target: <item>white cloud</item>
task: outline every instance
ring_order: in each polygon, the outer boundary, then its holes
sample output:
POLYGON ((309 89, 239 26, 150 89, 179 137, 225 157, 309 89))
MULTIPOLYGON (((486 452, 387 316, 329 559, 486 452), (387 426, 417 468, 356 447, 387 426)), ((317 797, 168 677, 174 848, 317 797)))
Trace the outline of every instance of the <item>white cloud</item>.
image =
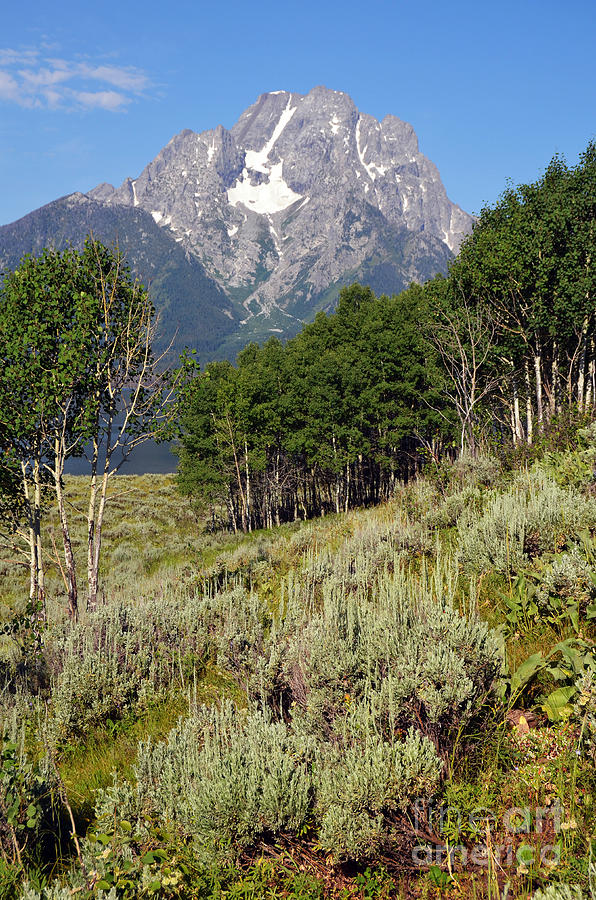
POLYGON ((38 71, 21 69, 17 73, 22 81, 25 88, 33 92, 38 88, 42 88, 45 86, 57 84, 65 81, 72 77, 70 73, 64 69, 53 69, 45 67, 37 70, 38 71))
POLYGON ((86 92, 75 92, 76 98, 82 106, 89 108, 99 108, 109 110, 116 110, 121 108, 129 102, 129 98, 122 94, 114 91, 108 91, 86 92))
POLYGON ((82 65, 80 67, 80 73, 88 78, 106 83, 118 88, 135 92, 139 92, 143 90, 148 86, 149 82, 147 77, 144 73, 134 69, 103 65, 94 67, 82 65))
POLYGON ((34 49, 17 50, 5 48, 0 48, 0 66, 21 65, 35 64, 39 56, 39 52, 34 49))
POLYGON ((1 70, 0 71, 0 100, 18 102, 19 90, 17 83, 11 75, 1 70))
POLYGON ((136 68, 46 56, 36 49, 20 49, 0 48, 0 102, 17 104, 26 108, 38 108, 70 110, 99 109, 111 111, 123 110, 134 98, 142 95, 150 85, 149 77, 142 71, 136 68))

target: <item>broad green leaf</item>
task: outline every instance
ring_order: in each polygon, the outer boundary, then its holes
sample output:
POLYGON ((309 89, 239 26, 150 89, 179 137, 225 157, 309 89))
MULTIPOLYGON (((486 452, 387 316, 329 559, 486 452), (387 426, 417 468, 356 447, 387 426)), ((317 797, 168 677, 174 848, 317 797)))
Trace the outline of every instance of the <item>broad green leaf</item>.
POLYGON ((542 706, 548 717, 551 722, 556 722, 569 717, 572 710, 569 700, 578 692, 576 686, 566 686, 558 688, 547 697, 542 706))
POLYGON ((511 676, 511 696, 517 695, 536 673, 546 665, 542 652, 537 652, 526 659, 511 676))

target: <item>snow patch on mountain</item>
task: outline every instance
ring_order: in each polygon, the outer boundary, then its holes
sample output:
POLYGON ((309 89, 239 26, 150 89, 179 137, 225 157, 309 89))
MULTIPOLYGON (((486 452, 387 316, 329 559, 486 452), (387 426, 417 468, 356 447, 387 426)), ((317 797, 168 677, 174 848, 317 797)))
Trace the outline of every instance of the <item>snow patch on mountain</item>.
POLYGON ((267 182, 253 184, 248 169, 244 169, 241 177, 227 193, 229 202, 233 207, 242 204, 252 211, 260 214, 269 215, 282 211, 297 201, 302 199, 302 195, 295 193, 284 180, 282 175, 283 165, 283 160, 269 168, 267 182))
POLYGON ((267 174, 271 168, 267 164, 269 156, 275 144, 296 111, 296 107, 290 107, 291 97, 286 107, 283 111, 270 139, 267 142, 261 151, 255 151, 247 150, 245 158, 246 167, 255 171, 267 174))
POLYGON ((283 179, 283 159, 274 164, 270 162, 269 157, 277 141, 296 111, 296 107, 291 107, 291 97, 282 112, 270 138, 260 151, 247 150, 245 154, 245 166, 240 177, 232 188, 227 191, 228 202, 233 206, 241 204, 254 212, 268 216, 282 211, 303 197, 293 191, 283 179), (254 172, 268 177, 266 181, 255 178, 254 172))
MULTIPOLYGON (((359 117, 356 128, 356 147, 359 159, 363 167, 366 171, 372 181, 374 182, 377 175, 384 176, 387 171, 387 166, 379 165, 373 162, 367 163, 365 160, 365 156, 368 149, 368 143, 361 151, 360 144, 360 129, 361 119, 359 117)), ((365 187, 365 191, 367 191, 369 187, 365 187)))

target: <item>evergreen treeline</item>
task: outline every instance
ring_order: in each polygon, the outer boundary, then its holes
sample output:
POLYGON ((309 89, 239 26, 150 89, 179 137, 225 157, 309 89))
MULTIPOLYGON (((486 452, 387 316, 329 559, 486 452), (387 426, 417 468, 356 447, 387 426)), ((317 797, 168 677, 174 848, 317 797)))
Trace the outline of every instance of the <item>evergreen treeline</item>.
POLYGON ((226 502, 232 527, 243 530, 378 502, 390 495, 396 479, 408 477, 429 453, 435 458, 455 441, 474 455, 480 439, 530 445, 553 418, 571 410, 591 415, 596 395, 596 145, 590 145, 575 168, 556 157, 538 182, 506 190, 493 209, 486 207, 448 274, 394 296, 376 298, 370 289, 356 285, 342 291, 336 313, 319 316, 284 346, 274 338, 262 347, 248 345, 236 363, 209 364, 182 399, 181 487, 211 503, 226 502))

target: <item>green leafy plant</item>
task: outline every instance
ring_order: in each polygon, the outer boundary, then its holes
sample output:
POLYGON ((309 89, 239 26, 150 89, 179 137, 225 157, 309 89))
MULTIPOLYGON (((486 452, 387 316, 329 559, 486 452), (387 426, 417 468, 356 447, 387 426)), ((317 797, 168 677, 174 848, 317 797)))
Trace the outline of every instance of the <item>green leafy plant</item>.
POLYGON ((525 578, 523 572, 512 581, 510 592, 499 594, 507 607, 505 617, 510 631, 516 631, 520 629, 527 632, 531 630, 538 617, 538 606, 536 602, 537 587, 525 578))
POLYGON ((45 829, 56 825, 58 814, 58 800, 55 783, 51 775, 51 766, 28 761, 16 745, 5 735, 0 746, 0 851, 4 859, 21 865, 25 854, 39 841, 45 829))
POLYGON ((437 865, 432 865, 429 869, 427 875, 428 880, 433 886, 442 891, 454 886, 454 882, 452 876, 448 873, 444 871, 437 865))
POLYGON ((355 879, 355 883, 360 890, 364 900, 384 900, 393 896, 395 889, 395 883, 384 868, 372 868, 368 865, 365 870, 357 875, 355 879))
POLYGON ((116 819, 112 827, 106 830, 90 832, 87 838, 87 860, 93 859, 96 876, 92 892, 116 890, 119 897, 157 896, 162 897, 178 897, 183 895, 189 884, 190 869, 175 850, 175 837, 152 828, 135 832, 131 823, 124 819, 116 819))
POLYGON ((594 646, 576 637, 557 644, 546 656, 541 651, 533 654, 521 663, 517 668, 504 682, 512 706, 519 701, 524 692, 539 673, 543 673, 556 683, 558 687, 539 698, 539 703, 551 722, 555 722, 570 716, 573 710, 572 701, 580 694, 580 682, 587 674, 596 672, 596 652, 594 646))

